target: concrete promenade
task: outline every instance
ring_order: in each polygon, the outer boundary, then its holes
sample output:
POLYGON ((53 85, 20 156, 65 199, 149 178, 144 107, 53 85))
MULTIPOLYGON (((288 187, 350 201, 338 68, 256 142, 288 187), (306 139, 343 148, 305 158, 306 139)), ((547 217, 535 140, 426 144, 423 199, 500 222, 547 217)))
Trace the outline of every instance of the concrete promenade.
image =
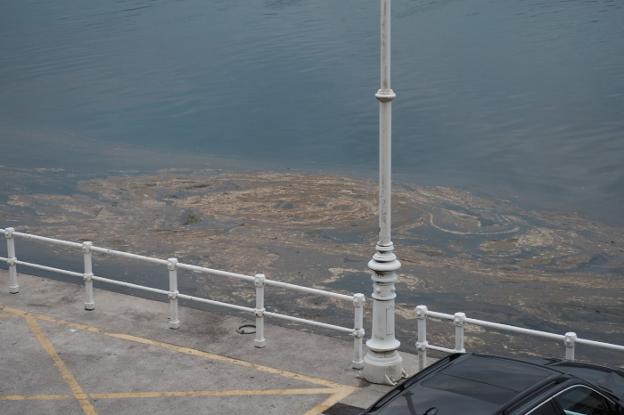
MULTIPOLYGON (((81 286, 19 274, 20 294, 9 294, 6 288, 8 274, 0 269, 0 415, 75 414, 99 415, 116 414, 210 414, 351 415, 375 401, 389 387, 367 384, 356 377, 357 372, 350 368, 352 345, 349 338, 339 339, 267 324, 265 334, 268 343, 263 350, 253 347, 253 335, 238 334, 237 327, 255 321, 251 315, 247 318, 180 307, 181 328, 170 330, 167 323, 168 304, 96 289, 96 311, 85 311, 83 307, 83 290, 81 286)), ((408 372, 414 373, 416 366, 415 356, 403 354, 408 372)))

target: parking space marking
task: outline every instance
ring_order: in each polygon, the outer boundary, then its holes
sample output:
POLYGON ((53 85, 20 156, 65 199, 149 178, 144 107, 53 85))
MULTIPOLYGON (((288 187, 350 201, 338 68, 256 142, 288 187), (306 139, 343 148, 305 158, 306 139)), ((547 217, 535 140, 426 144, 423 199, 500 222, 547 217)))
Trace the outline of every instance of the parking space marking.
POLYGON ((66 395, 5 395, 0 397, 0 401, 46 401, 67 400, 73 398, 67 395, 66 395))
MULTIPOLYGON (((119 399, 142 398, 192 397, 224 397, 247 396, 292 396, 315 395, 332 395, 336 393, 336 389, 332 388, 286 388, 282 389, 254 389, 230 390, 167 391, 120 392, 102 393, 90 393, 84 394, 93 399, 119 399)), ((0 395, 0 401, 48 400, 63 400, 72 399, 70 395, 56 395, 0 395)))
POLYGON ((238 390, 194 391, 174 391, 132 392, 102 393, 94 393, 89 395, 95 399, 118 399, 141 398, 157 398, 180 397, 225 397, 248 396, 284 396, 321 395, 334 394, 336 389, 320 388, 301 388, 297 389, 277 389, 255 390, 238 390))
POLYGON ((357 388, 340 384, 324 379, 261 365, 242 360, 136 336, 120 333, 109 332, 87 324, 70 322, 42 314, 31 313, 21 310, 4 306, 3 311, 11 315, 24 318, 30 328, 43 348, 52 358, 59 372, 71 389, 73 396, 63 395, 10 395, 0 396, 0 401, 15 401, 58 400, 77 399, 86 415, 98 415, 89 399, 126 399, 194 397, 274 396, 330 395, 327 399, 309 410, 303 415, 319 415, 329 408, 355 391, 357 388), (321 386, 316 388, 308 388, 240 390, 194 391, 149 391, 101 393, 85 393, 74 376, 65 364, 37 321, 37 320, 122 340, 129 341, 189 355, 248 368, 266 373, 321 386))
POLYGON ((335 393, 325 400, 305 413, 304 415, 320 415, 335 404, 348 396, 354 392, 355 388, 347 386, 343 386, 345 387, 338 388, 335 393))
POLYGON ((35 319, 61 325, 83 331, 100 334, 106 336, 123 340, 149 345, 176 352, 204 358, 210 360, 222 362, 244 367, 294 380, 298 380, 331 388, 341 388, 346 386, 325 379, 274 368, 234 358, 190 348, 163 342, 126 334, 109 332, 87 324, 70 322, 42 314, 31 313, 8 307, 4 307, 6 312, 24 317, 31 317, 35 319))
POLYGON ((88 396, 86 395, 74 376, 59 356, 54 346, 44 333, 43 330, 34 317, 28 315, 24 317, 29 327, 45 351, 50 355, 62 377, 68 385, 73 395, 80 405, 85 415, 98 415, 88 396))

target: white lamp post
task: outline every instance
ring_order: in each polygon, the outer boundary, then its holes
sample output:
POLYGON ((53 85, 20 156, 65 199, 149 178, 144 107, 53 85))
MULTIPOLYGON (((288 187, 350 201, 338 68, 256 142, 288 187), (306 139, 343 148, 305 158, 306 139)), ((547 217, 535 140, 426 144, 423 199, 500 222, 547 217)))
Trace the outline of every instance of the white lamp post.
POLYGON ((382 384, 396 384, 405 374, 402 364, 402 359, 398 351, 400 343, 395 337, 395 283, 400 264, 396 257, 391 239, 391 129, 392 101, 396 96, 391 88, 390 77, 391 29, 391 0, 380 0, 381 8, 381 79, 380 88, 375 95, 380 104, 380 113, 379 135, 380 139, 379 218, 379 240, 376 246, 376 252, 367 266, 373 271, 373 305, 372 336, 366 343, 367 351, 364 361, 363 377, 370 382, 382 384))

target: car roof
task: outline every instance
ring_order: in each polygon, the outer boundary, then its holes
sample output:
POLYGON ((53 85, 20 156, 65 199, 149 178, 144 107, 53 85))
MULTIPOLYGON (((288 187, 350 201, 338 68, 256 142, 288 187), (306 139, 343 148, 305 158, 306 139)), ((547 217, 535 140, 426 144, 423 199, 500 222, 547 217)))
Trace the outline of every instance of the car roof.
POLYGON ((473 413, 498 414, 506 408, 517 404, 538 391, 562 382, 587 382, 609 393, 615 398, 624 401, 624 371, 588 364, 555 359, 531 358, 520 359, 471 353, 450 355, 408 379, 390 392, 368 409, 368 414, 383 415, 411 415, 415 413, 429 415, 438 414, 473 413))
MULTIPOLYGON (((454 359, 452 363, 437 373, 449 382, 448 389, 453 391, 452 387, 464 383, 477 387, 477 391, 465 390, 453 390, 457 393, 469 392, 471 397, 476 397, 485 401, 499 403, 505 402, 540 383, 548 379, 560 376, 561 372, 547 367, 520 360, 470 353, 454 359)), ((429 379, 422 381, 423 385, 443 387, 440 382, 429 379)))
POLYGON ((440 415, 459 413, 495 413, 507 403, 517 398, 538 385, 563 376, 561 371, 549 367, 520 360, 470 353, 460 355, 453 355, 437 363, 430 370, 409 379, 403 384, 400 392, 377 407, 373 406, 369 413, 382 415, 389 414, 405 414, 434 412, 440 415))

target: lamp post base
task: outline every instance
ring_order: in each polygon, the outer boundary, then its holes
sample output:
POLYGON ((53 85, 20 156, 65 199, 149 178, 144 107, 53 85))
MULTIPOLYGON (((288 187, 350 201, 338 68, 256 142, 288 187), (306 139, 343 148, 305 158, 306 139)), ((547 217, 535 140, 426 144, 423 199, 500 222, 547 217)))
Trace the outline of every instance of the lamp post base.
POLYGON ((405 376, 402 363, 402 359, 398 351, 400 343, 395 337, 395 283, 398 277, 397 273, 401 265, 393 252, 393 244, 391 242, 385 245, 377 244, 376 251, 368 265, 372 271, 373 289, 372 297, 373 301, 372 324, 371 338, 366 342, 367 352, 364 358, 364 368, 362 372, 362 377, 372 383, 394 385, 405 376))
POLYGON ((374 351, 369 348, 364 358, 364 368, 362 371, 362 377, 368 381, 375 384, 396 385, 401 379, 405 377, 405 373, 403 369, 402 359, 399 353, 395 350, 388 352, 378 352, 374 351))

